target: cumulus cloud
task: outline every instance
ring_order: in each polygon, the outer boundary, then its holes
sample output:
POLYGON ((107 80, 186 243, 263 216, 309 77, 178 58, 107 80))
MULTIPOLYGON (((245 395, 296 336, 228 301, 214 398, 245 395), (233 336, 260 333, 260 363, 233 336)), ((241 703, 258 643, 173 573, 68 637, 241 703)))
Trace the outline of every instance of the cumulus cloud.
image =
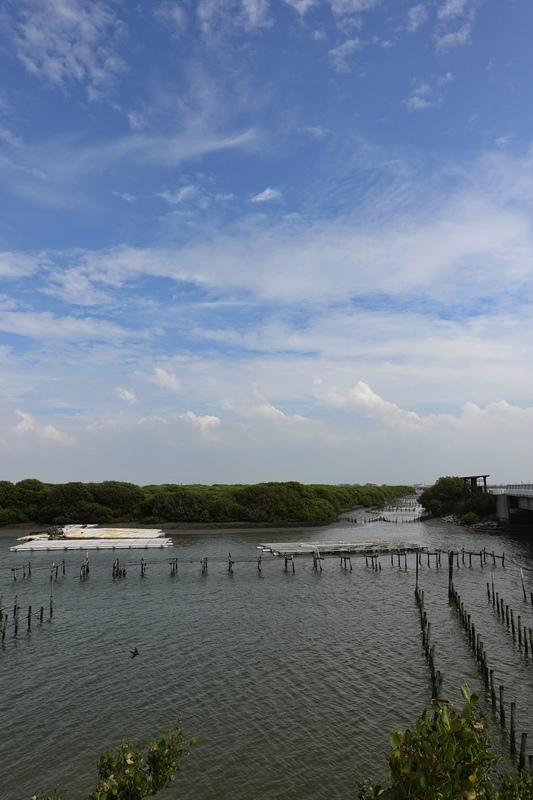
POLYGON ((503 400, 489 403, 483 407, 471 402, 463 403, 461 415, 429 413, 425 415, 403 409, 398 405, 379 396, 364 381, 359 381, 353 386, 346 390, 320 388, 321 399, 327 405, 338 408, 352 409, 361 414, 377 421, 387 428, 397 431, 424 431, 436 429, 473 433, 486 433, 502 422, 507 430, 511 426, 516 432, 530 430, 533 422, 533 407, 524 408, 512 405, 503 400))
POLYGON ((198 416, 191 411, 187 411, 182 415, 180 415, 182 419, 188 420, 195 427, 199 429, 203 437, 210 438, 217 438, 213 436, 212 429, 220 425, 221 421, 219 417, 211 415, 198 416))

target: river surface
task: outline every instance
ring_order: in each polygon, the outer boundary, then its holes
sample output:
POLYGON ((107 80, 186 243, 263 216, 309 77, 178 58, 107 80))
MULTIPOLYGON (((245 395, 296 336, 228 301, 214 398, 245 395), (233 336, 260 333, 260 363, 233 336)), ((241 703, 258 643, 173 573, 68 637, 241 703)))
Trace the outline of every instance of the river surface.
MULTIPOLYGON (((483 640, 496 685, 505 684, 506 702, 516 701, 518 744, 523 730, 529 734, 528 753, 533 751, 533 658, 526 656, 487 600, 487 585, 493 578, 497 592, 533 628, 533 606, 524 600, 520 572, 522 567, 528 596, 533 589, 533 536, 477 533, 439 521, 400 523, 413 515, 409 512, 387 514, 399 524, 379 521, 363 525, 358 511, 357 522, 343 521, 323 528, 179 533, 168 551, 90 552, 90 578, 80 582, 81 553, 31 553, 32 577, 13 579, 12 567, 29 558, 9 551, 17 534, 0 540, 0 590, 10 623, 16 594, 21 608, 18 637, 9 626, 0 653, 2 736, 0 782, 1 800, 27 800, 35 792, 68 786, 70 800, 82 800, 95 785, 97 756, 123 739, 154 739, 181 718, 185 733, 198 739, 175 782, 160 795, 161 800, 329 800, 355 798, 358 779, 385 779, 389 732, 416 719, 430 698, 429 672, 422 648, 419 612, 414 602, 415 556, 408 556, 408 570, 382 555, 380 572, 352 556, 352 570, 341 568, 339 557, 325 559, 322 571, 314 571, 311 557, 296 558, 294 575, 283 559, 263 557, 262 570, 257 570, 258 544, 268 542, 400 540, 434 548, 505 553, 505 567, 490 557, 482 567, 478 557, 455 568, 454 582, 483 640), (30 603, 34 611, 45 605, 43 626, 36 617, 28 634, 25 619, 30 603), (127 577, 112 579, 112 565, 116 554, 127 566, 127 577), (66 572, 50 583, 51 563, 65 556, 66 572), (178 575, 171 576, 169 560, 179 557, 178 575), (213 560, 230 554, 236 562, 230 573, 227 562, 213 560), (147 560, 146 576, 140 577, 140 557, 147 560), (54 615, 49 619, 50 587, 53 591, 54 615), (200 559, 209 558, 207 574, 202 574, 200 559), (137 646, 139 657, 129 654, 137 646)), ((447 595, 448 567, 445 555, 440 570, 423 559, 419 578, 436 648, 436 665, 444 675, 443 694, 457 703, 462 680, 486 697, 476 662, 447 595)), ((493 745, 507 747, 505 737, 496 725, 493 745)))

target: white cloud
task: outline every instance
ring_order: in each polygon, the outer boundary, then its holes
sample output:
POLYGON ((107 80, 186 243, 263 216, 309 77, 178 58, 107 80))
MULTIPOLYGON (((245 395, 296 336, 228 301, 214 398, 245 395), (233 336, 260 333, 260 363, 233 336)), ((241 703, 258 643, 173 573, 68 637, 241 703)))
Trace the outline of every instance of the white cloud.
POLYGON ((347 61, 352 54, 363 47, 366 43, 358 38, 357 38, 347 40, 337 47, 330 50, 329 54, 333 62, 335 71, 339 73, 345 73, 351 71, 347 61))
POLYGON ((43 266, 49 264, 48 259, 44 258, 39 258, 19 253, 7 252, 0 252, 0 277, 16 279, 36 273, 43 266))
POLYGON ((281 198, 281 191, 268 187, 262 192, 255 195, 250 198, 250 202, 264 202, 281 198))
POLYGON ((163 199, 171 205, 175 205, 181 203, 185 199, 195 194, 197 190, 194 185, 187 185, 179 189, 176 193, 164 192, 156 193, 156 196, 163 199))
POLYGON ((302 128, 302 131, 309 133, 317 140, 321 140, 334 132, 329 129, 319 125, 317 126, 310 126, 302 128))
POLYGON ((448 19, 463 16, 469 7, 473 5, 472 0, 445 0, 438 9, 437 13, 438 19, 448 19))
POLYGON ((418 80, 413 81, 414 85, 411 95, 408 99, 404 101, 404 105, 411 110, 421 110, 429 107, 440 106, 444 98, 443 88, 454 79, 450 71, 440 78, 430 83, 418 80))
POLYGON ((86 87, 89 99, 97 99, 113 82, 118 74, 125 69, 125 64, 112 43, 112 37, 120 34, 121 24, 109 4, 99 0, 17 0, 17 20, 13 22, 13 34, 17 55, 30 73, 55 85, 65 89, 72 83, 80 83, 86 87))
POLYGON ((389 430, 412 432, 438 429, 443 431, 450 430, 471 434, 479 433, 485 434, 500 425, 507 429, 512 428, 517 433, 532 429, 533 417, 533 407, 525 408, 514 406, 503 400, 489 403, 483 408, 471 401, 464 404, 460 415, 446 414, 431 414, 423 415, 403 409, 396 404, 384 399, 377 394, 364 382, 360 381, 346 391, 340 391, 334 388, 322 390, 321 398, 325 404, 333 407, 352 409, 382 424, 389 430))
POLYGON ((410 33, 415 31, 428 20, 429 14, 426 4, 419 4, 408 9, 407 16, 408 20, 407 25, 407 29, 410 33))
POLYGON ((174 392, 179 392, 181 389, 181 382, 174 373, 169 372, 159 367, 154 368, 155 382, 162 387, 174 392))
POLYGON ((70 316, 60 317, 50 312, 8 312, 0 312, 0 330, 39 340, 61 340, 74 342, 87 341, 120 341, 131 337, 135 339, 145 337, 146 333, 137 329, 129 331, 110 321, 87 317, 81 318, 70 316))
POLYGON ((115 387, 115 393, 119 398, 123 400, 130 405, 138 403, 138 400, 135 394, 132 390, 121 387, 115 387))
POLYGON ((112 297, 105 292, 98 289, 83 271, 77 268, 61 270, 49 270, 49 284, 41 290, 45 294, 57 297, 70 304, 82 306, 105 305, 114 304, 112 297))
POLYGON ((437 12, 438 23, 435 35, 437 49, 442 50, 465 45, 470 41, 470 36, 476 15, 478 0, 444 0, 437 12))
POLYGON ((203 436, 210 438, 212 438, 212 429, 221 424, 221 421, 219 417, 211 415, 199 416, 190 411, 187 411, 180 417, 190 421, 192 425, 198 428, 203 436))
POLYGON ((74 445, 76 442, 75 438, 67 434, 60 432, 57 428, 50 424, 46 424, 41 426, 38 425, 34 416, 28 413, 17 409, 15 412, 22 420, 10 429, 15 435, 20 436, 25 435, 31 432, 40 438, 60 444, 68 446, 74 445))
POLYGON ((168 278, 177 282, 189 282, 204 290, 222 294, 221 300, 246 291, 258 301, 327 303, 379 291, 392 298, 416 292, 419 299, 442 303, 478 303, 482 297, 493 297, 498 305, 516 292, 525 299, 532 254, 531 218, 528 206, 528 159, 512 159, 500 151, 488 155, 437 203, 431 194, 416 197, 402 192, 400 209, 393 193, 386 188, 382 196, 375 198, 375 212, 370 216, 355 215, 329 220, 284 219, 275 225, 243 220, 237 231, 217 233, 179 249, 167 249, 123 247, 100 253, 90 252, 78 256, 74 274, 83 274, 96 289, 123 288, 142 276, 168 278))
POLYGON ((167 25, 173 36, 177 37, 184 33, 187 27, 187 14, 183 7, 177 3, 170 0, 165 0, 153 10, 154 15, 160 20, 167 25))
POLYGON ((270 27, 273 23, 269 13, 269 3, 265 0, 200 0, 197 6, 197 17, 204 34, 210 37, 231 29, 242 29, 251 32, 270 27))
POLYGON ((317 5, 318 0, 284 0, 284 2, 291 6, 298 13, 303 16, 312 8, 317 5))

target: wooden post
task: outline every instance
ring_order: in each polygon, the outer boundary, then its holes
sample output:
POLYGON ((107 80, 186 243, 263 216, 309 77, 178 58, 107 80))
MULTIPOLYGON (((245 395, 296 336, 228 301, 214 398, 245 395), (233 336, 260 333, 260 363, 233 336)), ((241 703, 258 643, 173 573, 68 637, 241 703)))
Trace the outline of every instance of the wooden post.
POLYGON ((501 727, 505 729, 506 720, 505 719, 504 693, 504 686, 500 684, 499 691, 500 717, 500 723, 501 727))
POLYGON ((43 624, 44 610, 44 606, 41 606, 40 611, 40 622, 41 626, 43 624))
POLYGON ((527 596, 525 587, 524 582, 523 570, 522 568, 520 569, 522 588, 523 589, 524 601, 528 602, 527 601, 527 596))
POLYGON ((511 625, 512 635, 515 636, 515 632, 514 613, 512 607, 510 610, 511 625))
POLYGON ((510 707, 510 753, 513 757, 516 753, 516 739, 515 722, 516 702, 511 702, 510 707))
POLYGON ((231 553, 229 553, 228 556, 228 572, 233 573, 233 566, 235 562, 233 561, 231 557, 231 553))
POLYGON ((521 742, 519 758, 518 770, 521 771, 525 768, 525 759, 527 743, 527 733, 523 732, 521 735, 521 742))
POLYGON ((2 643, 4 643, 7 627, 8 621, 8 617, 7 613, 4 617, 2 625, 2 643))
POLYGON ((494 685, 494 669, 490 669, 490 684, 491 702, 494 709, 496 706, 496 697, 494 685))
POLYGON ((28 608, 27 623, 28 631, 31 631, 31 618, 32 612, 32 608, 31 604, 28 608))
POLYGON ((416 558, 415 585, 415 596, 418 600, 418 594, 419 572, 419 565, 418 554, 416 554, 416 558))
POLYGON ((521 648, 522 642, 522 636, 521 621, 521 617, 519 614, 517 617, 517 625, 518 635, 519 645, 521 648))
POLYGON ((448 593, 449 599, 453 594, 453 552, 450 551, 448 556, 449 562, 448 588, 448 593))
POLYGON ((261 564, 262 556, 259 556, 258 558, 257 567, 259 572, 263 571, 262 570, 261 564))

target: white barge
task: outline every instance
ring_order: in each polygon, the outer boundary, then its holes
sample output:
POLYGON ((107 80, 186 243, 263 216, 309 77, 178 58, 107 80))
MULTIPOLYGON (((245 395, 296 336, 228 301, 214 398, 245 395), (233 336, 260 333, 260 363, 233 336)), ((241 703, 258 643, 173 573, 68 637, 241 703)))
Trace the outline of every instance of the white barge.
POLYGON ((81 525, 77 524, 50 528, 27 535, 18 539, 21 543, 9 549, 14 552, 73 550, 108 549, 142 549, 165 548, 173 545, 172 539, 166 536, 161 529, 112 528, 105 527, 100 528, 96 525, 81 525))

